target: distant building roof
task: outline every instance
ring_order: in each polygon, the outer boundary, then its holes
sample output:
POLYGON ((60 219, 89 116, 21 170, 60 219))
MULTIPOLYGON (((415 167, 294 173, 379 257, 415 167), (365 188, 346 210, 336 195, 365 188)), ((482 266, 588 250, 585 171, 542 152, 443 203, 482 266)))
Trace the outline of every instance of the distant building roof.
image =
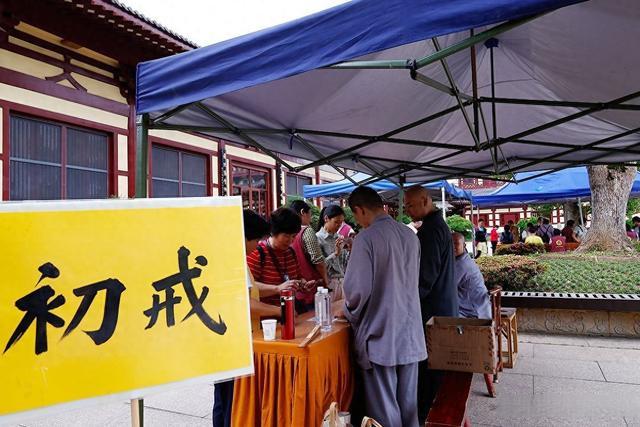
POLYGON ((22 0, 2 0, 2 16, 0 16, 0 25, 11 34, 15 25, 24 22, 60 37, 79 46, 88 48, 117 60, 123 65, 132 69, 140 62, 168 56, 194 49, 198 47, 195 43, 179 35, 117 0, 52 0, 38 2, 38 6, 34 7, 33 3, 22 0))
POLYGON ((118 0, 103 0, 102 2, 110 3, 115 6, 119 8, 125 12, 155 27, 160 31, 171 37, 176 40, 180 41, 185 44, 193 48, 199 47, 197 44, 171 30, 154 20, 150 18, 130 7, 118 0))

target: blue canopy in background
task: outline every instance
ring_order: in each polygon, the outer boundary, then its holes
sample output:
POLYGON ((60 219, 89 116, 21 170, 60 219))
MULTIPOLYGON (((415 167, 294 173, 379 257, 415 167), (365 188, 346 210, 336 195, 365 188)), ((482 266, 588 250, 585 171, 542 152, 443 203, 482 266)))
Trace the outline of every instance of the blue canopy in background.
MULTIPOLYGON (((515 179, 520 183, 509 183, 489 194, 474 196, 474 204, 481 206, 493 206, 523 204, 559 202, 578 198, 589 199, 591 195, 587 169, 583 167, 576 167, 555 172, 525 181, 529 177, 541 174, 543 172, 531 172, 515 173, 515 179)), ((631 196, 635 197, 640 196, 640 173, 638 173, 632 187, 631 196)))
MULTIPOLYGON (((357 187, 350 181, 346 179, 344 180, 326 184, 310 185, 303 186, 303 195, 305 198, 328 197, 345 195, 350 193, 357 187)), ((455 198, 459 199, 474 200, 471 192, 462 189, 444 180, 442 180, 422 185, 426 188, 439 191, 444 188, 446 193, 455 198)), ((387 180, 381 180, 366 185, 379 192, 394 191, 400 190, 397 185, 387 180)), ((371 178, 369 175, 362 173, 357 173, 350 177, 354 182, 361 182, 371 178)), ((412 183, 406 183, 405 188, 412 186, 412 183)))

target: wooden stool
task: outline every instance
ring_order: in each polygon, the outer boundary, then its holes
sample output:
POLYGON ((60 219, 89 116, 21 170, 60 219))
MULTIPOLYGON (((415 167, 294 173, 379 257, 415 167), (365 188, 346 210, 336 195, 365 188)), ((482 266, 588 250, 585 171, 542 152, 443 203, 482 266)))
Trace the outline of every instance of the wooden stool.
POLYGON ((513 368, 516 362, 518 351, 517 317, 515 308, 501 308, 501 328, 502 336, 506 338, 506 345, 507 351, 502 351, 502 358, 507 358, 502 361, 505 368, 513 368))
POLYGON ((498 354, 497 363, 495 369, 495 374, 484 374, 485 383, 490 397, 497 397, 497 392, 494 384, 498 382, 498 374, 503 370, 502 357, 502 352, 501 313, 501 291, 502 289, 499 285, 489 290, 491 306, 492 306, 492 315, 493 323, 495 328, 494 332, 496 339, 497 347, 497 356, 498 354))

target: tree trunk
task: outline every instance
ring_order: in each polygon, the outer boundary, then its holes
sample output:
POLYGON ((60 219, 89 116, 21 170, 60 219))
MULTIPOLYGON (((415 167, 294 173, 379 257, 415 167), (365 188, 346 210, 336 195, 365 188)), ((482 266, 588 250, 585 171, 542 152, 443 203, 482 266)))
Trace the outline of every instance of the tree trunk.
POLYGON ((590 229, 578 249, 580 252, 591 251, 610 251, 633 250, 630 240, 627 236, 625 228, 626 212, 626 207, 633 181, 637 172, 637 167, 619 166, 588 166, 589 182, 592 195, 591 200, 592 216, 590 229))

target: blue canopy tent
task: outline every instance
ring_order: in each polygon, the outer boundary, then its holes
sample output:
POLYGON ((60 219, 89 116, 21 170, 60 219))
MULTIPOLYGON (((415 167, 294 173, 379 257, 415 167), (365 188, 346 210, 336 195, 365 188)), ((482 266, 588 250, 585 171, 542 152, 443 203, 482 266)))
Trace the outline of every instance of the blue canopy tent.
MULTIPOLYGON (((314 185, 305 185, 303 188, 303 195, 305 198, 328 197, 345 195, 350 193, 357 187, 352 181, 358 183, 368 180, 370 176, 363 173, 356 173, 350 177, 352 180, 343 180, 331 183, 314 185)), ((438 181, 425 184, 423 186, 428 189, 436 191, 440 193, 441 189, 444 189, 445 193, 457 199, 465 199, 473 202, 473 197, 471 192, 462 189, 446 181, 438 181)), ((398 185, 388 180, 380 180, 366 185, 379 192, 396 191, 400 190, 398 185)), ((406 183, 405 188, 415 184, 410 183, 406 183)))
POLYGON ((640 160, 637 120, 638 106, 627 102, 638 97, 640 51, 626 48, 628 41, 640 38, 640 11, 635 0, 593 0, 583 3, 578 0, 355 0, 307 17, 221 43, 137 65, 136 106, 141 117, 137 151, 136 186, 138 196, 145 196, 147 169, 147 137, 149 128, 197 132, 255 147, 273 157, 279 165, 297 172, 323 164, 332 166, 345 176, 344 167, 373 175, 371 181, 383 179, 428 182, 459 176, 482 177, 532 170, 561 168, 577 164, 618 163, 640 160), (310 161, 294 168, 277 153, 310 161))
MULTIPOLYGON (((588 173, 585 167, 576 167, 548 173, 540 172, 529 172, 517 173, 514 177, 517 183, 508 183, 491 193, 484 195, 477 195, 473 198, 478 209, 482 206, 507 206, 511 205, 548 203, 577 200, 580 213, 580 221, 584 226, 584 217, 582 213, 582 201, 590 199, 591 193, 589 182, 588 173)), ((635 197, 640 196, 640 172, 638 172, 632 186, 630 196, 635 197)))
MULTIPOLYGON (((529 179, 540 173, 530 172, 516 173, 515 180, 519 183, 509 183, 488 194, 474 196, 476 206, 495 206, 521 204, 551 203, 577 199, 586 200, 590 198, 591 194, 587 170, 583 167, 577 167, 563 170, 529 179)), ((636 197, 640 196, 640 173, 638 173, 632 187, 631 196, 636 197)))
MULTIPOLYGON (((350 193, 357 187, 358 183, 370 181, 371 176, 363 173, 357 173, 347 179, 333 183, 313 185, 305 185, 303 188, 303 194, 304 198, 342 196, 350 193)), ((423 184, 423 186, 432 192, 440 195, 442 214, 446 219, 446 193, 457 199, 465 199, 473 203, 473 197, 471 192, 463 190, 444 180, 423 184)), ((378 192, 387 195, 390 193, 394 195, 398 194, 400 209, 401 214, 403 211, 403 189, 415 185, 414 183, 407 183, 402 187, 388 180, 379 180, 365 185, 372 188, 378 192)))

